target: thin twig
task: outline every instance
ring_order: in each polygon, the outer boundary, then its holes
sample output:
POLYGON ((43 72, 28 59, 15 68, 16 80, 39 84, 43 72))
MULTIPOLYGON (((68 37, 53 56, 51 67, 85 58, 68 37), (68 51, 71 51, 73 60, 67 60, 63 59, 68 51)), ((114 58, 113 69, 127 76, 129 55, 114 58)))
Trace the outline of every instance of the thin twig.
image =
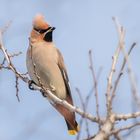
POLYGON ((21 50, 20 52, 11 54, 10 56, 9 54, 10 59, 11 57, 20 56, 18 55, 22 54, 21 50))
MULTIPOLYGON (((87 106, 86 101, 84 104, 84 101, 81 95, 81 93, 79 89, 77 87, 76 90, 79 96, 82 106, 84 112, 86 112, 87 106)), ((87 138, 91 137, 90 136, 89 128, 87 118, 86 120, 83 116, 80 121, 80 126, 82 126, 84 120, 85 120, 86 126, 87 138)), ((76 139, 79 140, 80 136, 81 132, 80 134, 81 130, 78 134, 76 139)))
MULTIPOLYGON (((93 86, 88 93, 85 100, 85 106, 88 106, 89 100, 90 102, 91 96, 92 96, 95 89, 93 86)), ((97 74, 97 80, 98 82, 102 71, 102 67, 100 67, 97 74)))
MULTIPOLYGON (((78 134, 77 135, 76 140, 80 140, 81 133, 81 129, 84 121, 84 118, 82 116, 79 122, 80 130, 78 134)), ((77 88, 75 88, 77 93, 78 93, 80 100, 83 110, 84 110, 85 106, 84 102, 79 89, 77 88)))
POLYGON ((16 82, 15 80, 16 84, 15 86, 16 90, 16 95, 18 102, 20 102, 19 93, 19 82, 18 81, 19 79, 16 75, 16 82))
MULTIPOLYGON (((122 43, 121 48, 122 54, 123 52, 124 58, 125 58, 127 63, 128 71, 129 78, 130 80, 129 79, 131 86, 131 90, 134 98, 138 106, 140 107, 140 100, 138 91, 136 82, 134 73, 133 73, 131 64, 129 58, 129 56, 126 52, 124 43, 122 43)), ((116 23, 118 31, 120 30, 121 27, 121 30, 125 30, 124 29, 120 24, 116 18, 114 18, 114 22, 116 23)))
POLYGON ((138 130, 139 129, 140 131, 140 128, 135 127, 129 130, 129 131, 122 135, 124 139, 125 138, 130 138, 130 137, 133 132, 138 130))
POLYGON ((3 66, 5 63, 6 62, 6 58, 4 58, 1 64, 3 66))
POLYGON ((1 33, 4 34, 10 26, 12 22, 13 21, 9 21, 1 30, 1 33))
POLYGON ((126 126, 112 131, 111 134, 114 134, 112 135, 117 134, 120 132, 131 129, 137 126, 140 126, 140 122, 137 122, 137 123, 126 126))
POLYGON ((108 77, 107 90, 106 95, 107 109, 108 117, 110 115, 112 110, 111 101, 111 97, 110 93, 111 95, 112 84, 113 74, 115 73, 115 69, 117 62, 120 52, 120 42, 112 58, 113 59, 111 68, 110 73, 108 77))
MULTIPOLYGON (((91 99, 91 95, 92 96, 95 89, 93 86, 87 95, 84 103, 85 109, 86 110, 88 106, 89 100, 91 99)), ((100 67, 97 74, 97 80, 98 82, 102 71, 102 67, 100 67)), ((83 120, 84 119, 81 119, 79 123, 82 128, 83 120)), ((80 134, 82 133, 78 133, 76 140, 79 140, 80 138, 80 134)), ((93 139, 93 136, 87 139, 90 140, 92 137, 93 139)), ((100 124, 104 123, 102 122, 104 121, 100 122, 100 124)), ((81 94, 79 95, 81 96, 81 94)), ((77 89, 76 88, 76 90, 77 90, 77 89)), ((81 98, 82 97, 80 97, 80 98, 81 98)), ((83 99, 82 98, 82 100, 83 100, 83 99)), ((80 130, 80 132, 81 132, 81 131, 80 130)), ((94 137, 95 137, 95 136, 94 135, 94 137)))
MULTIPOLYGON (((113 92, 112 90, 111 102, 112 102, 114 97, 115 97, 117 87, 121 77, 123 73, 124 68, 126 63, 126 59, 124 58, 123 62, 118 75, 114 85, 113 92)), ((128 52, 128 54, 129 56, 131 52, 136 45, 136 43, 133 43, 130 48, 128 52)))
POLYGON ((2 34, 0 30, 0 49, 1 49, 8 64, 8 68, 13 71, 16 75, 18 77, 24 81, 24 82, 28 83, 29 81, 28 77, 26 77, 22 76, 22 74, 18 72, 12 63, 10 59, 10 57, 8 53, 4 47, 2 39, 2 34))
POLYGON ((94 139, 96 135, 92 136, 88 138, 82 140, 90 140, 94 139))
MULTIPOLYGON (((111 96, 112 84, 113 74, 115 73, 115 69, 117 62, 121 49, 121 48, 124 43, 125 31, 122 26, 117 26, 119 25, 117 20, 115 19, 117 18, 113 18, 114 21, 116 21, 115 23, 118 30, 117 29, 119 36, 119 41, 118 46, 113 56, 113 60, 110 73, 108 79, 107 91, 106 95, 107 101, 107 112, 108 116, 111 114, 112 110, 112 100, 113 98, 111 96)), ((115 96, 115 93, 113 93, 113 96, 115 96)))
POLYGON ((93 86, 95 90, 95 94, 96 106, 96 112, 97 116, 99 119, 99 130, 101 126, 100 121, 99 107, 99 103, 98 99, 99 101, 98 96, 98 92, 97 85, 97 81, 94 69, 92 56, 92 52, 93 51, 89 50, 89 64, 90 62, 89 67, 91 71, 93 81, 94 85, 95 86, 93 86))
MULTIPOLYGON (((112 58, 113 58, 112 64, 109 76, 108 77, 107 90, 106 94, 106 98, 107 102, 106 100, 107 104, 107 114, 109 117, 112 111, 112 107, 111 94, 110 96, 112 88, 112 84, 113 74, 115 73, 115 69, 117 62, 121 49, 121 47, 124 42, 125 31, 124 31, 122 27, 118 26, 118 22, 115 22, 118 30, 119 36, 119 41, 118 46, 112 58)), ((113 18, 114 21, 116 18, 113 18)))
POLYGON ((134 112, 136 113, 123 114, 116 114, 115 117, 116 122, 118 119, 118 121, 123 120, 125 120, 135 118, 140 117, 140 112, 134 112))

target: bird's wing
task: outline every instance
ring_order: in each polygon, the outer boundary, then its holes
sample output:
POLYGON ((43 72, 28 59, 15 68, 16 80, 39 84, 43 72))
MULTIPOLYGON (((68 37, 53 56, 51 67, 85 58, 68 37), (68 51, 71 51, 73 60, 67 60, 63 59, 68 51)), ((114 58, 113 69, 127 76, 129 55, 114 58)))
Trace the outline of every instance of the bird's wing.
POLYGON ((71 99, 71 93, 69 80, 68 76, 64 62, 61 52, 57 49, 58 57, 58 65, 64 80, 65 85, 67 90, 68 96, 69 94, 71 99))
MULTIPOLYGON (((78 124, 75 119, 75 113, 73 112, 71 112, 67 109, 61 105, 58 104, 55 108, 63 115, 66 121, 67 126, 69 131, 69 134, 75 134, 79 131, 79 127, 78 124)), ((70 86, 68 77, 64 62, 63 58, 60 51, 57 48, 58 58, 58 66, 60 70, 63 77, 66 88, 67 94, 67 96, 65 100, 69 103, 73 105, 73 102, 71 94, 70 86)))

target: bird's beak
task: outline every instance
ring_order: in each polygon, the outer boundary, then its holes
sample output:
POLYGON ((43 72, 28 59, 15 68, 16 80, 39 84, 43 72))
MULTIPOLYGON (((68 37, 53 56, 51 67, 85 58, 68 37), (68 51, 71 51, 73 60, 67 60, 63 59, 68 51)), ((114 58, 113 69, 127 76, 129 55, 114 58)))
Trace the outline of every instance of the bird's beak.
POLYGON ((55 27, 51 27, 51 31, 55 30, 55 27))
POLYGON ((54 29, 55 31, 55 27, 50 27, 46 30, 45 34, 46 34, 53 31, 54 29))

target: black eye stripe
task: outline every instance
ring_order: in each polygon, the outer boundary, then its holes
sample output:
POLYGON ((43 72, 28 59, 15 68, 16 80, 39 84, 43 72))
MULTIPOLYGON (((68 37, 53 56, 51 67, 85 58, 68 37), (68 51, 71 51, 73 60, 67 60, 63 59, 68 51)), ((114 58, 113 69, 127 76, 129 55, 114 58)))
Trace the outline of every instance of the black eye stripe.
POLYGON ((34 30, 40 33, 41 34, 42 34, 46 32, 52 28, 50 27, 46 28, 48 29, 40 29, 34 28, 34 30))

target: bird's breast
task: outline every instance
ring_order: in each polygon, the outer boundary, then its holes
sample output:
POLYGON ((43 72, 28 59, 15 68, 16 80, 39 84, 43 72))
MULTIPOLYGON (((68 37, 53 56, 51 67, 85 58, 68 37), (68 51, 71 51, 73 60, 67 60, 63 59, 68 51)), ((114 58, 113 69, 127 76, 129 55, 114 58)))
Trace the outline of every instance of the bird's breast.
POLYGON ((43 44, 41 45, 36 45, 32 46, 32 49, 30 48, 28 49, 27 54, 27 66, 28 72, 32 80, 39 85, 40 85, 40 82, 38 81, 41 81, 41 85, 42 83, 45 88, 48 88, 53 91, 54 94, 60 98, 63 99, 66 97, 66 89, 63 77, 59 68, 57 64, 57 52, 55 47, 53 46, 43 46, 43 44), (30 51, 32 50, 32 52, 30 51))

